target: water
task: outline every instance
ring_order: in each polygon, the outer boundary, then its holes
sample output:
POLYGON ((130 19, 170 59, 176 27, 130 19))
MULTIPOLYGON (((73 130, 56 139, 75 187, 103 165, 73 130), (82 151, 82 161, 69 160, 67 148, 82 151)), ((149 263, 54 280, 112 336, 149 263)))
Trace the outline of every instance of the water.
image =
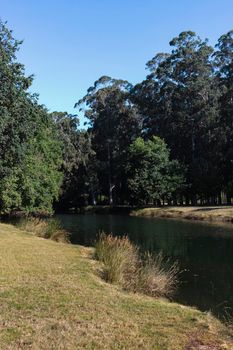
POLYGON ((181 283, 174 300, 183 304, 195 306, 204 311, 210 311, 218 317, 233 316, 233 226, 220 226, 208 224, 170 219, 146 218, 135 217, 116 215, 58 215, 63 225, 71 234, 72 243, 85 245, 89 246, 93 244, 99 232, 102 231, 116 235, 126 235, 143 250, 155 253, 162 251, 164 255, 170 257, 172 261, 178 261, 181 269, 183 271, 180 277, 181 283))

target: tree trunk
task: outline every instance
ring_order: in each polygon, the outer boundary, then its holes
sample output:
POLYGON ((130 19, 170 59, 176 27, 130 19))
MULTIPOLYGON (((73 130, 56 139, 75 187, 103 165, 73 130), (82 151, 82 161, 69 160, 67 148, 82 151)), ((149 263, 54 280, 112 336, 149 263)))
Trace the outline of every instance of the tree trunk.
POLYGON ((175 195, 173 198, 173 205, 177 206, 177 199, 175 195))
POLYGON ((115 187, 112 183, 112 176, 111 172, 112 174, 111 167, 111 159, 110 146, 109 141, 107 145, 108 153, 108 158, 109 174, 109 204, 112 205, 113 203, 113 188, 115 187))
POLYGON ((221 191, 218 195, 218 204, 221 205, 222 205, 222 200, 221 191))
POLYGON ((231 205, 231 197, 227 192, 226 196, 227 200, 227 204, 230 205, 231 205))
POLYGON ((194 195, 191 200, 191 204, 195 206, 197 205, 197 200, 195 195, 194 195))

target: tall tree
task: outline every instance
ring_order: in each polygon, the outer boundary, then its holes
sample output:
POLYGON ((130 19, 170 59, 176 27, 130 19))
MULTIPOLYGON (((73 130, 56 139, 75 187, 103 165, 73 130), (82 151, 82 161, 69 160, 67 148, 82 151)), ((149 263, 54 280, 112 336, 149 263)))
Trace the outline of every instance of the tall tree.
POLYGON ((52 112, 51 116, 55 123, 58 129, 59 137, 63 143, 63 154, 62 171, 64 175, 63 181, 58 202, 56 204, 56 208, 60 210, 75 208, 89 203, 96 204, 96 196, 98 192, 97 168, 95 158, 95 153, 92 148, 91 135, 85 130, 79 130, 79 121, 77 116, 69 114, 65 112, 52 112))
POLYGON ((214 55, 215 60, 216 76, 217 82, 221 92, 220 103, 221 108, 220 119, 218 129, 219 138, 221 138, 222 144, 222 151, 220 157, 220 165, 222 170, 224 186, 223 188, 227 195, 228 203, 230 203, 233 195, 233 122, 233 30, 220 37, 216 46, 216 51, 214 55))
POLYGON ((96 158, 100 165, 98 171, 98 175, 102 191, 109 199, 109 203, 112 204, 121 198, 124 191, 125 181, 125 168, 127 156, 127 151, 129 146, 134 139, 140 135, 141 129, 141 117, 137 109, 130 99, 130 93, 131 85, 126 81, 113 79, 109 77, 104 76, 94 83, 93 87, 89 88, 84 98, 75 105, 80 106, 89 122, 89 131, 91 131, 93 148, 96 154, 96 158))
POLYGON ((213 151, 216 147, 217 129, 219 114, 219 108, 218 104, 219 92, 215 82, 212 60, 213 48, 207 44, 207 40, 203 41, 192 31, 182 33, 170 42, 172 49, 171 54, 158 54, 146 64, 150 74, 144 82, 136 86, 134 90, 134 98, 141 107, 145 118, 144 130, 149 136, 155 134, 165 139, 171 151, 171 156, 179 160, 187 166, 187 180, 190 185, 189 190, 186 190, 186 196, 195 203, 197 193, 200 198, 215 195, 220 191, 218 166, 216 168, 216 160, 213 156, 213 151), (212 183, 211 189, 208 181, 212 183))
POLYGON ((58 194, 61 176, 59 171, 61 155, 61 146, 56 137, 56 132, 45 108, 38 105, 37 96, 29 94, 28 88, 32 82, 32 76, 25 76, 24 66, 17 61, 16 55, 21 43, 13 38, 12 33, 4 23, 0 22, 0 210, 6 212, 14 210, 51 212, 53 200, 58 194))

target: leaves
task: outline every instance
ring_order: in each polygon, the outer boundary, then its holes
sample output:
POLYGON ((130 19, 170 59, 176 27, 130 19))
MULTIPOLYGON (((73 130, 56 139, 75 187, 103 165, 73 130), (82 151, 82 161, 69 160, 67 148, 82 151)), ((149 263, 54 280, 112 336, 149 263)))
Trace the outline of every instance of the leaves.
POLYGON ((183 170, 177 161, 169 161, 169 151, 163 140, 154 136, 151 140, 145 141, 141 138, 137 138, 130 147, 129 152, 128 177, 128 183, 132 198, 135 203, 143 204, 154 203, 152 204, 158 203, 162 200, 171 198, 174 193, 178 190, 181 190, 184 183, 183 170))
POLYGON ((26 77, 24 71, 24 66, 16 61, 16 53, 21 43, 13 38, 12 32, 8 30, 4 24, 0 22, 0 138, 0 191, 1 197, 0 208, 2 212, 9 212, 13 210, 20 210, 28 212, 44 212, 48 213, 52 212, 52 208, 53 200, 58 197, 59 189, 61 181, 61 174, 59 170, 61 163, 61 145, 53 122, 44 107, 38 105, 37 96, 29 94, 27 90, 32 81, 32 76, 26 77))

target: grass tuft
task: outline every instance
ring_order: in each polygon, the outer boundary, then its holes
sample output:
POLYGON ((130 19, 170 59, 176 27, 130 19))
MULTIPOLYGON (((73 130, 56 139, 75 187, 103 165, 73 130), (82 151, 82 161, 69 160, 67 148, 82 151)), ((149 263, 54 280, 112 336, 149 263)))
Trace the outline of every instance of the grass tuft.
POLYGON ((57 219, 51 219, 45 220, 38 218, 30 217, 29 217, 21 219, 16 226, 22 230, 33 233, 34 234, 39 237, 56 241, 56 242, 69 243, 69 235, 66 230, 63 229, 59 220, 57 219))
POLYGON ((128 290, 144 294, 155 297, 171 297, 175 291, 178 283, 178 277, 179 271, 177 263, 170 265, 164 259, 160 253, 157 257, 153 257, 148 253, 141 257, 138 247, 131 243, 127 237, 115 237, 102 233, 95 247, 95 254, 97 259, 103 263, 103 273, 105 280, 111 283, 118 284, 128 290))
POLYGON ((156 256, 155 257, 148 253, 146 253, 140 265, 137 277, 137 291, 155 297, 166 297, 170 298, 175 292, 177 288, 178 284, 179 267, 177 262, 170 264, 169 261, 164 258, 161 253, 156 256))
POLYGON ((95 248, 95 252, 96 258, 104 264, 104 276, 105 280, 111 283, 118 284, 125 286, 127 282, 132 279, 132 277, 136 272, 136 267, 138 260, 138 250, 135 246, 131 244, 127 237, 121 237, 123 238, 115 237, 102 233, 99 239, 96 244, 95 248))

